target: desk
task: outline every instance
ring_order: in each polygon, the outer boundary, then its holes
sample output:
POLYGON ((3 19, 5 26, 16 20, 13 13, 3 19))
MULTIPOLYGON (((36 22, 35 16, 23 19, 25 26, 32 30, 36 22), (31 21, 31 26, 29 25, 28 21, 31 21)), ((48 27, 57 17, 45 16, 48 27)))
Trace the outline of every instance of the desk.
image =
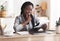
MULTIPOLYGON (((20 35, 16 34, 13 36, 8 37, 4 36, 1 36, 0 34, 0 41, 44 41, 48 40, 49 41, 49 39, 55 38, 53 37, 56 35, 52 35, 43 33, 44 34, 41 34, 37 35, 39 34, 33 35, 20 35), (51 37, 52 37, 53 38, 51 38, 51 37)), ((52 41, 53 41, 53 40, 52 39, 52 41)))
POLYGON ((39 40, 44 41, 44 36, 38 35, 16 35, 14 36, 9 37, 1 36, 0 37, 0 41, 41 41, 39 40))

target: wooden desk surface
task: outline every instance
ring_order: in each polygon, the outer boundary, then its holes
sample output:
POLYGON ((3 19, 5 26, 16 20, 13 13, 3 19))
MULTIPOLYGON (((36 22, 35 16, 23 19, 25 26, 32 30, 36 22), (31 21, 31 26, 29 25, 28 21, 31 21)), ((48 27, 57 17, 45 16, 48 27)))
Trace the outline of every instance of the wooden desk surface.
POLYGON ((14 36, 9 36, 5 37, 7 36, 1 36, 0 34, 0 41, 37 41, 42 40, 43 41, 44 36, 42 35, 19 35, 15 34, 14 36), (37 40, 37 38, 38 38, 38 39, 37 40))
MULTIPOLYGON (((52 37, 52 35, 48 35, 43 33, 43 34, 30 35, 31 34, 27 35, 20 35, 16 34, 12 36, 6 36, 8 37, 5 36, 1 36, 0 34, 0 41, 44 41, 44 40, 46 36, 51 37, 52 37)), ((54 34, 53 36, 55 36, 54 34)))

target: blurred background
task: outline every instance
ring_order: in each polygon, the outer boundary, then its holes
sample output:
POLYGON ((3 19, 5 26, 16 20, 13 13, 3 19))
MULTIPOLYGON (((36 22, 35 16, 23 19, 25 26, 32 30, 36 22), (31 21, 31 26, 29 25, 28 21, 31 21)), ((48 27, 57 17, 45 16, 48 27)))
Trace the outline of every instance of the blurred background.
MULTIPOLYGON (((20 15, 20 12, 21 12, 21 7, 24 2, 29 1, 32 2, 34 4, 34 8, 32 13, 33 13, 33 15, 38 16, 38 19, 43 18, 42 20, 45 20, 45 21, 48 20, 49 22, 46 22, 48 24, 48 28, 47 29, 49 29, 49 30, 56 30, 56 21, 59 19, 60 15, 59 15, 59 12, 58 10, 60 6, 55 4, 59 4, 60 2, 59 1, 53 0, 53 1, 52 0, 0 0, 0 21, 2 22, 0 23, 1 25, 4 25, 3 29, 5 27, 5 25, 7 25, 6 27, 8 27, 12 25, 9 25, 10 24, 10 21, 13 21, 11 23, 14 24, 15 18, 16 16, 20 15), (41 10, 41 7, 44 13, 40 13, 41 10), (56 7, 56 6, 58 6, 56 7), (9 26, 8 26, 9 25, 9 26)), ((13 27, 13 25, 12 26, 13 27)))

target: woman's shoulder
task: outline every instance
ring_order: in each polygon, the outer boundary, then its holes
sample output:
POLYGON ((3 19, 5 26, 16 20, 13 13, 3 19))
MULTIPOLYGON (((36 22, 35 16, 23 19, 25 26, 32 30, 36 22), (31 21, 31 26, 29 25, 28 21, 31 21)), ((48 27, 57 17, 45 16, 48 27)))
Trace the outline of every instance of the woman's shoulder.
POLYGON ((16 18, 20 18, 22 16, 18 15, 20 16, 16 16, 16 18))
POLYGON ((23 15, 20 15, 15 17, 18 18, 18 19, 23 17, 21 16, 23 15))

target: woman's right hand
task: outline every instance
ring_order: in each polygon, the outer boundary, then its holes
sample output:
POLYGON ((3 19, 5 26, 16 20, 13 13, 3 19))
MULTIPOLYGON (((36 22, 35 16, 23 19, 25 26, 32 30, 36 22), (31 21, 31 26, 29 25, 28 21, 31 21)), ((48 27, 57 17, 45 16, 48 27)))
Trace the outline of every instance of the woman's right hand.
POLYGON ((31 21, 31 17, 29 17, 31 16, 27 17, 26 22, 25 20, 22 24, 24 27, 26 25, 31 21))

